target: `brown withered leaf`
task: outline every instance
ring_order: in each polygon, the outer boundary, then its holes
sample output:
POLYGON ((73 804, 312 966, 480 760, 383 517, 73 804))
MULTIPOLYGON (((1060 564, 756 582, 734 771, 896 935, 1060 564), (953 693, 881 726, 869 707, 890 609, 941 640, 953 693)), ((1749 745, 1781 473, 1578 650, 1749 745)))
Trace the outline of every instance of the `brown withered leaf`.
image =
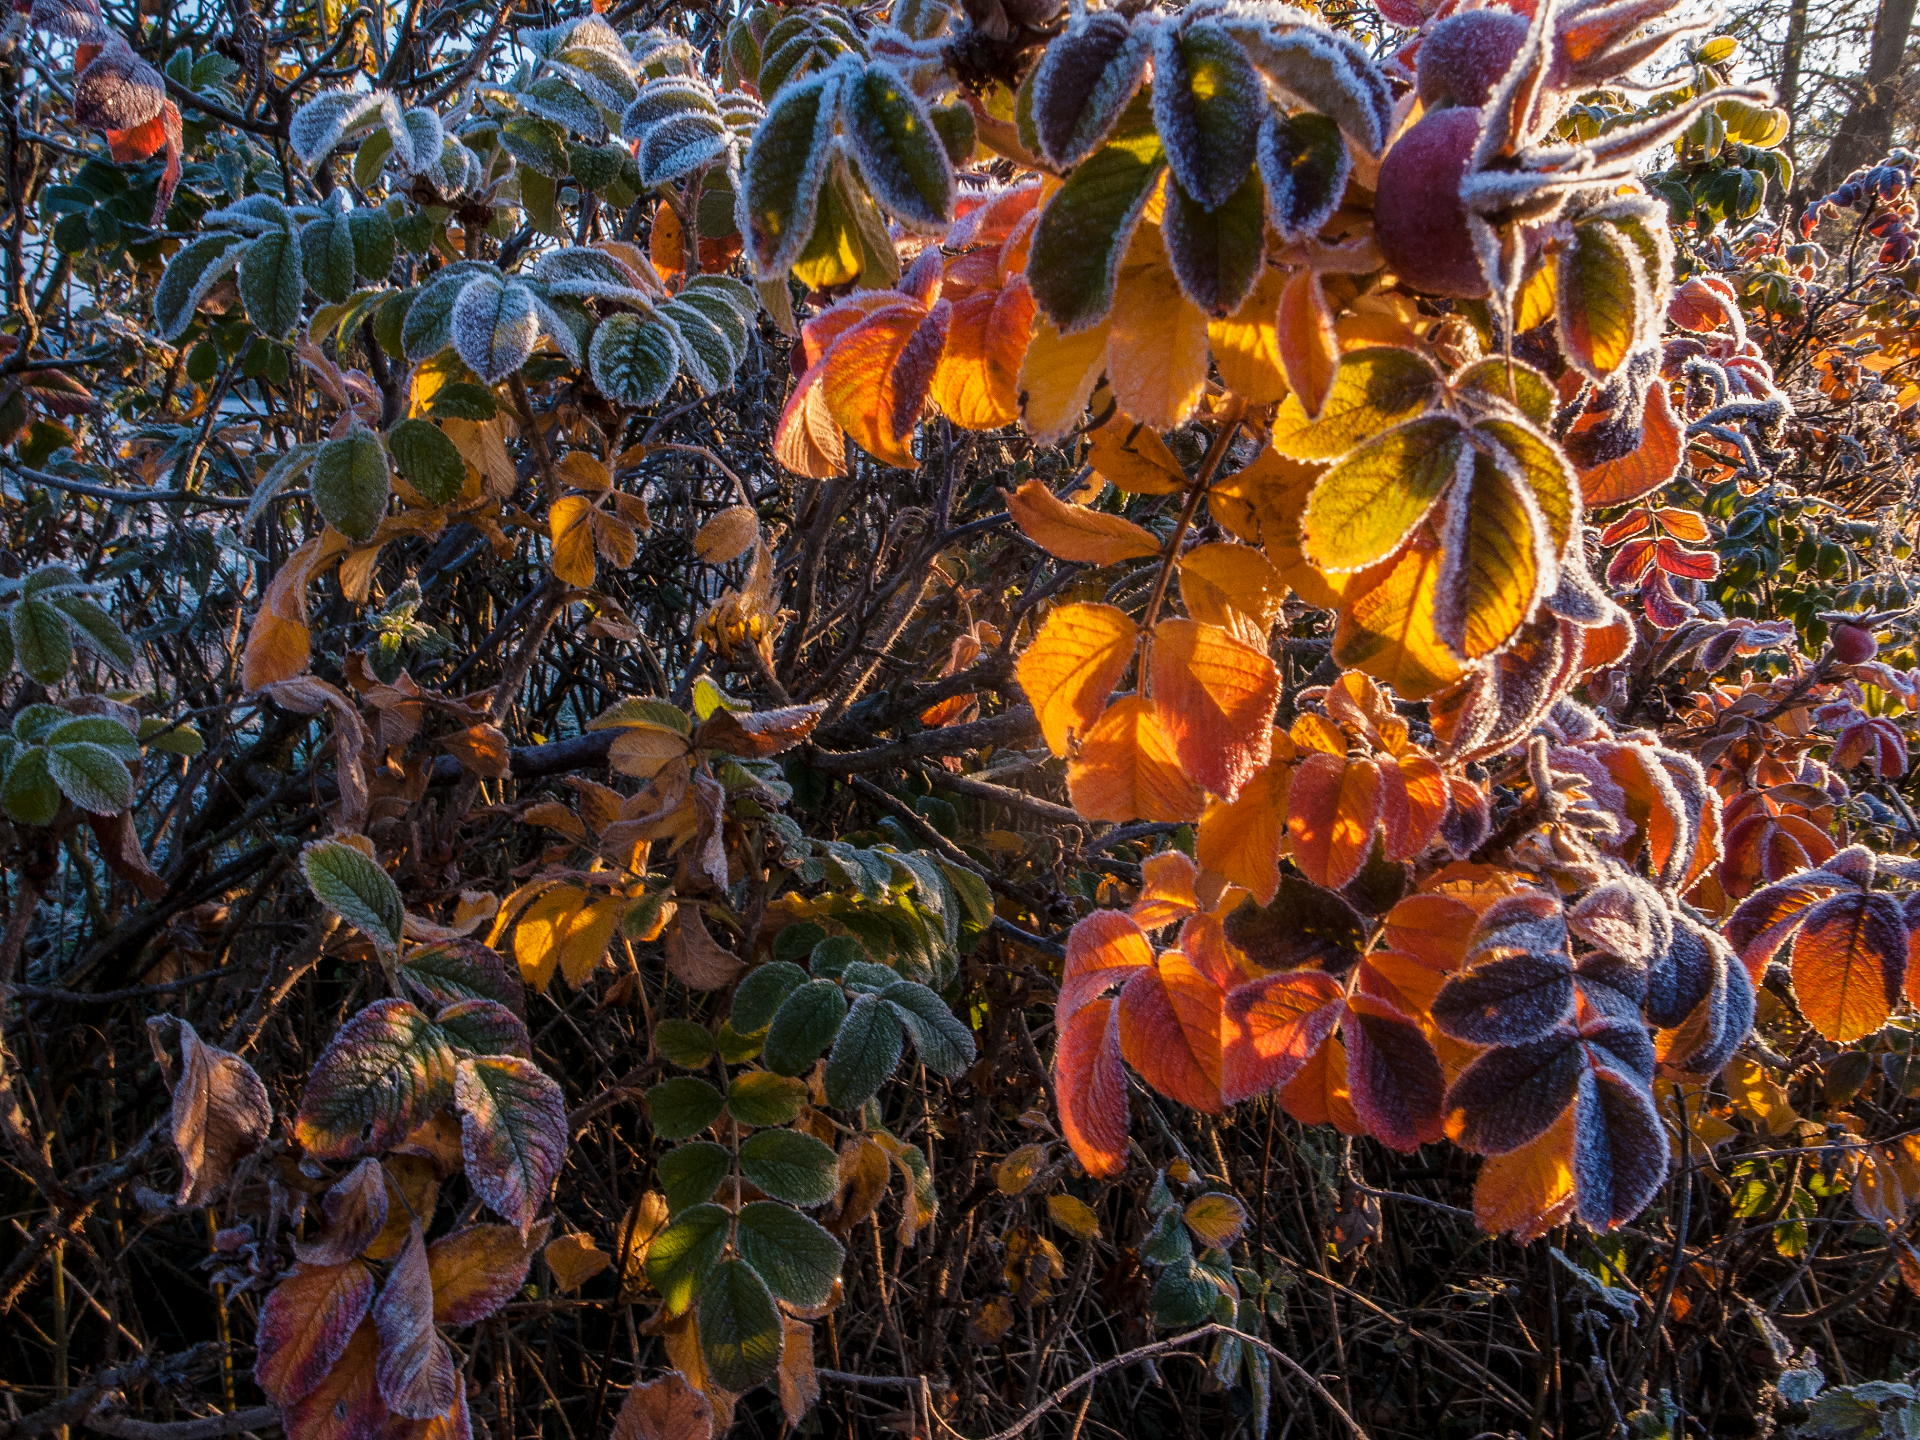
POLYGON ((130 812, 122 811, 108 816, 90 812, 83 812, 94 834, 100 855, 113 873, 135 885, 150 899, 158 900, 167 893, 168 885, 153 869, 142 848, 130 812))
POLYGON ((819 1216, 819 1222, 832 1233, 843 1238, 858 1224, 874 1212, 889 1183, 891 1168, 887 1153, 870 1139, 858 1137, 846 1140, 839 1149, 837 1196, 830 1209, 819 1216))
POLYGON ((458 1396, 459 1377, 448 1345, 434 1324, 434 1288, 426 1246, 417 1222, 404 1249, 389 1273, 372 1311, 379 1342, 376 1376, 380 1396, 392 1412, 407 1419, 427 1419, 448 1413, 458 1396))
POLYGON ((767 758, 792 748, 812 732, 825 708, 825 701, 753 713, 717 710, 695 730, 694 746, 751 758, 767 758))
POLYGON ((1007 1296, 995 1296, 977 1305, 968 1327, 968 1339, 970 1343, 981 1346, 998 1345, 1015 1321, 1012 1305, 1007 1296))
POLYGON ((612 1265, 614 1259, 599 1249, 590 1236, 583 1234, 571 1234, 558 1237, 544 1248, 543 1257, 560 1290, 573 1291, 612 1265))
POLYGON ((657 1380, 630 1388, 613 1425, 612 1440, 712 1440, 714 1415, 706 1397, 675 1370, 657 1380))
POLYGON ((320 1235, 311 1241, 293 1240, 293 1251, 302 1262, 316 1266, 339 1265, 363 1253, 383 1233, 389 1219, 388 1183, 378 1159, 367 1157, 327 1191, 322 1203, 324 1225, 320 1235))
POLYGON ((778 1383, 782 1407, 789 1426, 796 1426, 819 1399, 820 1387, 813 1360, 813 1328, 806 1323, 790 1316, 783 1316, 784 1336, 778 1383))
POLYGON ((487 778, 503 778, 510 773, 509 747, 504 732, 489 723, 482 723, 446 737, 442 742, 443 747, 469 771, 487 778))
MULTIPOLYGON (((433 1160, 422 1155, 401 1150, 386 1157, 383 1163, 383 1186, 387 1208, 386 1225, 364 1252, 367 1259, 389 1260, 398 1255, 405 1244, 416 1221, 424 1228, 431 1226, 438 1196, 439 1173, 433 1160)), ((455 1125, 455 1159, 458 1155, 457 1121, 455 1125)))
POLYGON ((622 1284, 623 1300, 632 1299, 649 1288, 644 1266, 652 1241, 667 1225, 669 1218, 667 1203, 661 1192, 650 1189, 637 1197, 623 1222, 616 1249, 624 1249, 625 1257, 622 1284))
POLYGON ((254 1151, 266 1139, 273 1117, 266 1089, 253 1069, 236 1054, 203 1043, 189 1022, 173 1017, 156 1017, 148 1022, 150 1039, 172 1091, 169 1131, 181 1158, 183 1174, 175 1203, 185 1206, 207 1204, 227 1186, 237 1162, 254 1151), (169 1022, 177 1025, 181 1048, 179 1077, 176 1082, 158 1031, 169 1022))
POLYGON ((708 932, 699 906, 690 905, 680 908, 665 931, 665 950, 668 969, 691 989, 710 990, 722 988, 740 975, 746 967, 738 958, 721 947, 708 932))

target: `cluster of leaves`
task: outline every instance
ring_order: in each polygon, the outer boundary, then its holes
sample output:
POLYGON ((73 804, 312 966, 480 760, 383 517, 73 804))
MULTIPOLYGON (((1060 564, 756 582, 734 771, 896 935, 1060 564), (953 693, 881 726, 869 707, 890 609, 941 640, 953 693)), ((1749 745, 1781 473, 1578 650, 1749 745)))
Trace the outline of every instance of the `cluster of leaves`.
MULTIPOLYGON (((159 365, 159 391, 102 402, 73 371, 107 374, 35 303, 15 247, 0 436, 50 558, 0 587, 9 728, 0 739, 6 853, 21 857, 5 984, 62 864, 82 876, 97 953, 136 981, 194 951, 185 916, 255 879, 301 947, 226 1026, 220 1045, 183 1017, 155 1020, 178 1190, 140 1201, 156 1218, 217 1206, 214 1269, 224 1307, 255 1312, 253 1380, 294 1440, 486 1425, 471 1372, 484 1352, 509 1431, 518 1316, 560 1329, 551 1291, 654 1307, 631 1337, 635 1380, 614 1423, 620 1440, 707 1440, 767 1386, 798 1426, 819 1399, 817 1325, 840 1356, 866 1283, 851 1246, 872 1224, 878 1303, 867 1359, 885 1334, 909 1364, 880 1245, 882 1203, 897 1207, 895 1268, 958 1209, 923 1277, 923 1319, 969 1307, 969 1345, 1060 1299, 1062 1253, 1021 1207, 1081 1245, 1071 1303, 1107 1237, 1121 1247, 1103 1289, 1126 1325, 1209 1331, 1207 1383, 1265 1435, 1290 1327, 1265 1195, 1271 1128, 1249 1208, 1213 1116, 1290 1117, 1291 1156, 1351 1201, 1336 1225, 1344 1256, 1377 1234, 1354 1155, 1425 1154, 1488 1230, 1552 1251, 1592 1299, 1584 1325, 1634 1317, 1616 1232, 1666 1222, 1654 1327, 1710 1289, 1689 1276, 1690 1182, 1733 1137, 1830 1143, 1815 1174, 1747 1158, 1726 1211, 1806 1255, 1808 1220, 1851 1190, 1851 1214, 1919 1295, 1915 1156, 1860 1096, 1920 1092, 1905 999, 1920 828, 1902 791, 1919 714, 1907 495, 1841 498, 1789 471, 1823 445, 1844 478, 1868 443, 1809 404, 1920 398, 1911 354, 1911 156, 1897 154, 1808 210, 1805 233, 1760 227, 1789 184, 1785 115, 1733 81, 1725 36, 1695 45, 1672 0, 1511 8, 1391 3, 1377 45, 1352 20, 1240 0, 1170 10, 900 0, 883 17, 828 6, 688 16, 624 33, 600 10, 539 27, 508 7, 438 70, 409 48, 476 19, 315 15, 326 48, 292 64, 243 22, 220 48, 148 61, 90 0, 39 0, 15 29, 71 46, 71 123, 108 143, 40 194, 36 235, 54 279, 136 277, 153 323, 94 335, 159 365), (285 1066, 245 1058, 303 985, 323 1031, 285 1066), (1812 235, 1856 221, 1872 309, 1840 293, 1812 235), (98 901, 78 822, 154 908, 124 923, 98 901), (577 1137, 638 1105, 629 1184, 577 1137), (117 532, 125 506, 179 505, 238 525, 117 532), (195 594, 191 616, 154 621, 150 574, 195 594), (219 657, 192 702, 161 692, 205 652, 219 657), (1633 78, 1687 40, 1686 63, 1651 91, 1633 78), (1218 1164, 1203 1178, 1178 1134, 1206 1134, 1218 1164), (1026 1013, 1050 993, 1051 1065, 1026 1013), (991 1163, 987 1116, 1026 1141, 991 1163), (640 1383, 640 1335, 675 1374, 640 1383)), ((1812 1426, 1904 1424, 1900 1390, 1780 1375, 1812 1426)), ((69 1234, 74 1197, 1 1111, 0 1134, 69 1234)))

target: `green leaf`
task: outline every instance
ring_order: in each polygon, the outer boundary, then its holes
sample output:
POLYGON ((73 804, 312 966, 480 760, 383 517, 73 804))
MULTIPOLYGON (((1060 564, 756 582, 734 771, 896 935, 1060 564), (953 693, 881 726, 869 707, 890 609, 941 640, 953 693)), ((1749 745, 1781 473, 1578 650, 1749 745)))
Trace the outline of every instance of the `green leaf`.
POLYGON ((974 1035, 937 994, 924 985, 901 980, 881 992, 881 998, 892 1010, 912 1040, 922 1062, 944 1078, 955 1078, 971 1066, 978 1056, 974 1035))
POLYGON ((49 772, 46 749, 37 746, 23 749, 16 753, 0 787, 0 806, 17 823, 43 826, 51 823, 60 808, 61 791, 49 772))
POLYGON ((688 1308, 727 1243, 732 1220, 731 1213, 717 1205, 702 1203, 689 1208, 656 1236, 648 1248, 645 1265, 648 1280, 663 1297, 668 1314, 679 1314, 688 1308))
POLYGON ((293 1129, 295 1137, 315 1159, 334 1160, 390 1149, 452 1100, 458 1062, 443 1033, 416 1006, 402 1000, 385 999, 365 1007, 339 1028, 310 1072, 293 1129))
POLYGON ((1294 459, 1331 460, 1350 452, 1366 440, 1429 407, 1441 389, 1441 377, 1423 357, 1412 351, 1390 347, 1373 347, 1349 352, 1342 357, 1337 376, 1317 419, 1309 420, 1296 396, 1288 395, 1275 416, 1272 444, 1277 451, 1294 459))
POLYGON ((1212 1318, 1215 1301, 1220 1293, 1218 1286, 1195 1260, 1183 1259, 1167 1266, 1155 1283, 1151 1295, 1154 1325, 1163 1329, 1185 1329, 1201 1324, 1212 1318))
POLYGON ((710 1083, 692 1076, 677 1076, 661 1082, 647 1092, 648 1109, 654 1132, 666 1140, 681 1140, 699 1133, 719 1118, 725 1104, 722 1094, 710 1083))
POLYGON ((254 328, 271 338, 283 338, 290 334, 299 322, 305 286, 300 240, 293 232, 273 230, 252 242, 239 265, 238 290, 254 328))
POLYGON ((73 638, 79 646, 124 670, 134 666, 136 655, 132 642, 112 615, 89 596, 78 594, 53 595, 49 601, 69 620, 73 638))
POLYGON ((307 286, 323 299, 335 302, 344 302, 353 291, 356 259, 351 225, 345 213, 328 209, 317 219, 306 224, 299 233, 302 270, 307 286))
POLYGON ((140 723, 140 744, 161 752, 191 758, 205 752, 205 739, 192 724, 171 722, 159 717, 144 717, 140 723))
POLYGON ((856 1108, 870 1098, 893 1072, 901 1058, 903 1047, 902 1028, 892 1009, 875 994, 857 996, 838 1032, 823 1076, 828 1103, 840 1108, 856 1108))
POLYGON ((381 174, 386 159, 393 149, 393 140, 390 132, 383 127, 370 133, 355 152, 352 169, 355 182, 363 192, 371 190, 381 174))
POLYGON ((88 743, 101 747, 123 760, 138 759, 141 745, 136 736, 118 721, 102 716, 77 716, 61 722, 42 737, 45 743, 53 746, 88 743))
POLYGON ((456 381, 445 385, 435 392, 427 404, 428 413, 437 418, 453 418, 479 422, 493 418, 498 413, 498 406, 491 392, 485 387, 468 382, 456 381))
POLYGON ((396 949, 403 933, 404 907, 398 888, 376 861, 345 840, 329 839, 311 843, 303 849, 300 862, 302 872, 312 892, 324 905, 385 949, 396 949))
POLYGON ((250 243, 247 237, 229 232, 214 232, 197 237, 173 255, 154 292, 153 309, 156 330, 162 339, 173 341, 183 334, 193 319, 197 307, 214 286, 241 261, 250 243))
POLYGON ((126 808, 133 798, 134 788, 132 776, 124 762, 110 749, 98 744, 83 741, 69 744, 49 744, 46 754, 48 772, 62 791, 79 807, 96 814, 114 814, 126 808))
POLYGON ((1203 18, 1188 25, 1160 27, 1154 31, 1152 111, 1158 132, 1167 142, 1169 163, 1182 189, 1210 211, 1222 206, 1239 189, 1253 163, 1259 130, 1268 108, 1264 83, 1242 46, 1216 21, 1203 18))
POLYGON ((925 105, 890 64, 874 63, 844 82, 839 100, 849 148, 874 199, 911 228, 934 231, 951 221, 954 183, 951 161, 925 105))
POLYGON ((807 1103, 807 1087, 804 1081, 764 1071, 753 1071, 736 1076, 730 1083, 726 1103, 727 1112, 741 1125, 762 1128, 784 1125, 796 1117, 807 1103))
POLYGON ((54 705, 37 703, 25 706, 14 716, 11 726, 12 735, 23 744, 42 744, 56 728, 73 718, 71 712, 54 705))
POLYGON ((465 464, 457 448, 437 425, 426 419, 411 418, 399 421, 388 431, 387 444, 395 466, 402 478, 432 505, 445 505, 458 498, 465 480, 465 464))
POLYGON ((747 242, 756 275, 764 279, 779 276, 792 266, 813 230, 822 185, 834 148, 832 143, 841 85, 841 76, 827 72, 790 85, 774 96, 767 114, 755 131, 743 178, 742 211, 747 223, 747 242))
POLYGON ((1303 554, 1321 569, 1336 573, 1361 570, 1394 554, 1431 510, 1445 487, 1473 463, 1471 449, 1459 424, 1448 416, 1426 417, 1373 438, 1323 475, 1311 491, 1302 521, 1303 554))
POLYGON ((354 266, 360 276, 373 282, 385 281, 392 271, 397 251, 397 241, 392 221, 383 207, 359 207, 348 212, 355 257, 354 266))
POLYGON ((741 1144, 738 1154, 742 1176, 774 1199, 809 1208, 830 1202, 838 1192, 838 1160, 835 1151, 817 1138, 794 1130, 772 1129, 756 1132, 741 1144))
POLYGON ((830 1298, 834 1280, 839 1277, 844 1261, 844 1249, 824 1228, 810 1218, 782 1204, 757 1200, 742 1207, 739 1215, 738 1246, 742 1258, 762 1277, 776 1298, 801 1307, 819 1306, 830 1298))
POLYGON ((1089 329, 1110 313, 1120 266, 1140 216, 1157 185, 1167 160, 1144 98, 1136 97, 1107 145, 1073 171, 1043 211, 1033 237, 1028 272, 1036 304, 1064 335, 1089 329))
POLYGON ((1175 182, 1169 183, 1162 235, 1174 275, 1186 297, 1208 314, 1221 319, 1238 310, 1258 280, 1265 262, 1265 198, 1260 176, 1250 171, 1238 190, 1225 202, 1210 212, 1175 182))
POLYGON ((501 128, 500 143, 519 163, 546 177, 557 180, 567 177, 570 167, 565 131, 549 120, 523 115, 508 120, 501 128))
POLYGON ((680 348, 675 333, 659 321, 624 312, 605 319, 595 331, 589 350, 589 367, 595 385, 610 401, 642 408, 652 406, 664 398, 679 372, 680 348))
POLYGON ((324 443, 314 457, 309 484, 313 501, 324 519, 352 540, 363 541, 370 537, 385 514, 391 485, 386 452, 373 432, 357 429, 348 435, 324 443))
POLYGON ((28 597, 13 606, 10 618, 10 632, 15 656, 21 670, 36 683, 50 687, 59 683, 71 666, 74 657, 71 630, 61 611, 49 600, 28 597))
POLYGON ((661 1156, 656 1167, 657 1178, 666 1199, 670 1216, 709 1201, 727 1176, 731 1166, 731 1155, 725 1147, 709 1141, 698 1141, 678 1146, 661 1156))
POLYGON ((778 1075, 800 1076, 827 1050, 849 1009, 841 987, 828 980, 814 980, 797 989, 782 1002, 768 1027, 764 1051, 765 1064, 778 1075))
POLYGON ((776 961, 757 967, 742 979, 734 994, 730 1018, 736 1029, 750 1034, 767 1028, 780 1007, 789 996, 809 980, 807 971, 789 961, 776 961))
POLYGON ((785 1331, 772 1294, 758 1274, 742 1260, 728 1260, 715 1266, 700 1290, 698 1316, 702 1350, 713 1379, 728 1390, 743 1391, 773 1378, 779 1371, 785 1331))
POLYGON ((696 1070, 708 1063, 715 1051, 714 1037, 708 1027, 687 1019, 664 1019, 655 1028, 655 1045, 658 1053, 674 1065, 684 1069, 696 1070))

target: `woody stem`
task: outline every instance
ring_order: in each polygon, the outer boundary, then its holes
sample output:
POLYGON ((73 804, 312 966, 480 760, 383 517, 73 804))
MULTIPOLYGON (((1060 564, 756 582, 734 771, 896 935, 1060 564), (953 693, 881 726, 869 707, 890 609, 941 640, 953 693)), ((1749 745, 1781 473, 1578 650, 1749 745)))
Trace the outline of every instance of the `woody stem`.
POLYGON ((1176 525, 1166 544, 1161 568, 1141 622, 1142 634, 1150 633, 1155 623, 1185 536, 1201 502, 1209 492, 1213 477, 1226 455, 1242 421, 1243 405, 1236 397, 1224 414, 1197 471, 1176 525))

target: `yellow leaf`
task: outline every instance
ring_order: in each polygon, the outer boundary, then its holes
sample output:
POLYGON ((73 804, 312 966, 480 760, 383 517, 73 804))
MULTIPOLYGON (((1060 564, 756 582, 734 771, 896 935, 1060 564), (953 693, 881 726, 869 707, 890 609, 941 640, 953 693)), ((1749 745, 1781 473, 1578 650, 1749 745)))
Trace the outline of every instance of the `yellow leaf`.
POLYGON ((1282 454, 1301 460, 1330 460, 1346 454, 1367 439, 1426 409, 1442 389, 1442 379, 1425 358, 1413 351, 1387 347, 1374 347, 1351 351, 1343 357, 1338 374, 1317 418, 1307 416, 1298 396, 1288 396, 1275 415, 1271 445, 1282 454))
POLYGON ((704 524, 694 539, 694 548, 700 559, 710 564, 723 564, 737 558, 751 548, 759 533, 759 518, 751 506, 737 505, 718 513, 704 524))
POLYGON ((1302 268, 1287 283, 1281 295, 1277 323, 1280 355, 1288 384, 1304 414, 1310 418, 1318 417, 1334 384, 1340 365, 1340 348, 1319 274, 1310 268, 1302 268))
POLYGON ((1244 787, 1233 802, 1212 801, 1203 815, 1196 834, 1196 855, 1201 865, 1235 884, 1245 887, 1263 905, 1272 901, 1279 884, 1278 858, 1285 835, 1285 821, 1291 769, 1278 755, 1244 787))
POLYGON ((550 531, 552 538, 552 566, 554 575, 565 583, 578 588, 590 587, 594 581, 596 568, 592 521, 594 502, 588 495, 568 494, 555 501, 550 512, 550 531))
POLYGON ((1185 1207, 1184 1219, 1196 1238, 1207 1248, 1224 1249, 1232 1245, 1246 1227, 1248 1217, 1244 1205, 1234 1196, 1216 1192, 1197 1197, 1185 1207))
POLYGON ((618 1235, 616 1249, 624 1248, 625 1260, 622 1283, 623 1296, 630 1297, 644 1292, 649 1286, 645 1271, 645 1261, 652 1241, 669 1223, 669 1211, 664 1197, 659 1191, 649 1190, 637 1197, 623 1221, 618 1235))
POLYGON ((605 957, 614 931, 626 908, 626 901, 614 898, 602 898, 585 903, 568 923, 560 940, 558 960, 561 971, 569 986, 578 988, 605 957))
POLYGON ((513 951, 524 982, 536 992, 545 992, 558 965, 562 937, 586 900, 586 893, 576 887, 560 886, 539 895, 521 914, 513 936, 513 951))
POLYGON ((1157 432, 1116 411, 1112 418, 1092 432, 1087 460, 1097 474, 1123 491, 1145 494, 1168 494, 1184 488, 1188 478, 1157 432))
POLYGON ((1209 322, 1208 333, 1210 347, 1223 383, 1254 405, 1283 400, 1289 391, 1281 361, 1276 320, 1282 290, 1288 281, 1285 269, 1267 268, 1251 293, 1232 317, 1209 322))
POLYGON ((1016 1196, 1024 1192, 1032 1183, 1040 1168, 1045 1156, 1045 1147, 1035 1144, 1020 1147, 1010 1153, 994 1167, 995 1184, 1003 1195, 1016 1196))
POLYGON ((1333 651, 1335 664, 1364 671, 1407 699, 1425 699, 1459 680, 1467 671, 1440 640, 1433 622, 1434 599, 1443 557, 1438 545, 1424 531, 1396 560, 1351 577, 1355 585, 1340 615, 1333 651))
POLYGON ((1785 1136, 1801 1119, 1791 1105, 1786 1090, 1770 1076, 1758 1061, 1743 1055, 1736 1055, 1723 1070, 1721 1080, 1737 1114, 1751 1122, 1771 1136, 1785 1136))
POLYGON ((590 1237, 583 1234, 560 1236, 545 1247, 543 1255, 559 1289, 566 1291, 574 1290, 612 1265, 612 1257, 598 1249, 590 1237))
POLYGON ((1088 731, 1067 768, 1069 798, 1078 813, 1089 820, 1181 822, 1198 818, 1205 797, 1183 772, 1152 702, 1130 695, 1113 703, 1088 731))
POLYGON ((1501 650, 1530 615, 1542 589, 1556 572, 1540 512, 1532 499, 1486 457, 1479 456, 1469 484, 1456 485, 1447 507, 1445 556, 1435 594, 1433 613, 1436 633, 1458 657, 1478 660, 1501 650))
POLYGON ((1472 454, 1460 426, 1450 418, 1429 416, 1375 437, 1327 472, 1312 489, 1303 519, 1303 555, 1324 572, 1351 572, 1371 567, 1395 553, 1432 509, 1444 488, 1470 466, 1472 454))
POLYGON ((1036 319, 1033 337, 1023 362, 1018 383, 1023 423, 1039 444, 1056 442, 1079 423, 1093 388, 1106 366, 1110 321, 1104 321, 1084 331, 1063 337, 1052 323, 1043 316, 1036 319))
POLYGON ((573 487, 594 492, 604 492, 611 489, 613 481, 612 473, 604 462, 583 451, 572 451, 555 465, 555 473, 573 487))
POLYGON ((1209 362, 1206 315, 1184 296, 1166 259, 1157 228, 1141 224, 1116 288, 1107 358, 1108 378, 1121 409, 1144 424, 1165 430, 1189 418, 1205 391, 1209 362))
POLYGON ((1284 601, 1286 585, 1267 557, 1258 550, 1241 544, 1218 543, 1197 546, 1180 559, 1180 586, 1183 603, 1194 619, 1224 628, 1238 640, 1263 649, 1284 601))
POLYGON ((1575 1203, 1572 1162, 1575 1106, 1568 1106, 1558 1121, 1536 1139, 1508 1153, 1484 1161, 1474 1191, 1474 1214, 1483 1232, 1509 1234, 1522 1245, 1540 1237, 1572 1215, 1575 1203))
POLYGON ((1098 1219, 1089 1206, 1074 1196, 1063 1194, 1047 1196, 1047 1209, 1052 1220, 1080 1239, 1097 1239, 1101 1231, 1098 1219))
POLYGON ((1007 497, 1008 510, 1027 537, 1049 553, 1066 560, 1105 565, 1131 558, 1142 558, 1160 554, 1161 542, 1155 535, 1123 517, 1068 504, 1055 497, 1043 481, 1029 480, 1007 497))
POLYGON ((1137 627, 1123 611, 1104 604, 1077 604, 1056 608, 1016 664, 1016 676, 1031 705, 1049 747, 1056 756, 1067 755, 1073 737, 1084 735, 1101 712, 1107 696, 1128 666, 1138 637, 1137 627))
POLYGON ((797 1426, 820 1397, 820 1388, 813 1357, 813 1327, 790 1315, 782 1315, 784 1335, 778 1382, 783 1412, 789 1427, 797 1426))

